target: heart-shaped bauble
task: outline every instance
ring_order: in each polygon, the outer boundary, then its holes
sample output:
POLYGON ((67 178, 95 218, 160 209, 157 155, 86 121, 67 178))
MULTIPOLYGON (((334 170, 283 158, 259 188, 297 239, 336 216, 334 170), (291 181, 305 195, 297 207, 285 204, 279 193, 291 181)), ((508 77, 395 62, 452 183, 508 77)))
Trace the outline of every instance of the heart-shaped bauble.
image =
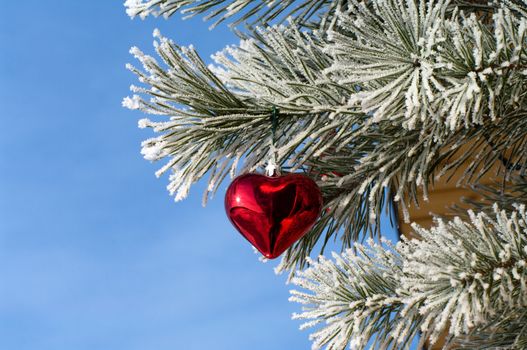
POLYGON ((320 190, 314 181, 302 174, 292 174, 272 177, 256 174, 247 174, 238 177, 232 182, 227 191, 225 198, 225 206, 228 217, 239 232, 257 249, 266 257, 271 259, 279 256, 296 241, 302 237, 312 227, 320 213, 322 205, 322 198, 320 190))

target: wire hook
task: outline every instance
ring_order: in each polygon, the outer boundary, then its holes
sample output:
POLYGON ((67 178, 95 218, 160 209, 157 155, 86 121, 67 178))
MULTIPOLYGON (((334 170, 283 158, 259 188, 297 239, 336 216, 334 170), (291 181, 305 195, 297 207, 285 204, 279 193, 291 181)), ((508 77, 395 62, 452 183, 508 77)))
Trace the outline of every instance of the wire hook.
POLYGON ((279 175, 279 168, 277 162, 276 139, 276 134, 278 126, 278 120, 279 112, 276 106, 273 106, 271 116, 270 115, 271 123, 271 143, 270 147, 271 159, 270 158, 266 167, 266 171, 268 176, 274 176, 279 175))

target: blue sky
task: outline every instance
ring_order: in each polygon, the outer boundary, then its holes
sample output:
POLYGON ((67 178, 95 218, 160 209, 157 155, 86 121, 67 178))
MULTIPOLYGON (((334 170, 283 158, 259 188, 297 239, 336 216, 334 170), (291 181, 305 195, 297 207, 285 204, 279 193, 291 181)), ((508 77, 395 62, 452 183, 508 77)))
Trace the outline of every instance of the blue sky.
POLYGON ((224 25, 210 32, 202 19, 182 21, 176 16, 168 21, 161 19, 129 20, 120 1, 29 0, 25 1, 1 1, 0 28, 0 115, 3 121, 0 137, 0 349, 13 350, 109 349, 114 350, 217 349, 222 350, 309 349, 308 332, 298 330, 299 322, 289 320, 291 313, 300 309, 287 301, 289 288, 283 276, 274 276, 273 263, 262 264, 247 243, 230 225, 224 214, 222 193, 205 208, 201 208, 202 185, 195 186, 186 202, 174 203, 166 190, 167 178, 156 179, 154 173, 160 165, 147 162, 140 155, 140 141, 153 135, 136 127, 142 114, 122 109, 121 101, 136 78, 124 68, 126 62, 136 63, 127 51, 134 45, 151 54, 154 28, 181 44, 194 44, 205 57, 236 40, 224 25))

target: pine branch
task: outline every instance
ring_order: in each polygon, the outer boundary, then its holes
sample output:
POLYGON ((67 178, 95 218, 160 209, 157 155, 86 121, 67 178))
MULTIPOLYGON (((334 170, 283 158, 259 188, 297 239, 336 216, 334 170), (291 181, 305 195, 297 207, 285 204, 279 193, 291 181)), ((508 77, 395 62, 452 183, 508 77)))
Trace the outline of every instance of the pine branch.
POLYGON ((509 214, 496 208, 494 219, 484 213, 470 214, 471 222, 464 222, 459 219, 448 222, 439 221, 430 230, 414 227, 423 240, 404 240, 395 246, 384 247, 371 243, 369 249, 357 243, 356 252, 349 250, 341 255, 334 254, 335 262, 321 258, 305 271, 301 271, 292 281, 304 291, 292 291, 291 300, 303 304, 303 312, 293 318, 308 320, 304 327, 320 326, 312 335, 313 349, 344 349, 349 343, 356 349, 363 349, 373 340, 378 349, 399 349, 408 348, 410 341, 422 331, 421 344, 428 338, 433 344, 445 329, 453 342, 471 341, 474 349, 485 349, 484 331, 488 334, 497 329, 506 329, 510 334, 495 337, 501 341, 525 341, 525 324, 510 316, 527 307, 527 213, 522 205, 509 214))
POLYGON ((481 124, 488 118, 494 121, 499 117, 501 107, 523 99, 521 93, 526 81, 524 72, 527 65, 525 54, 525 43, 526 19, 512 16, 504 8, 494 15, 494 30, 485 25, 473 15, 467 17, 455 11, 450 18, 446 18, 448 1, 433 1, 416 4, 413 0, 385 1, 376 1, 372 8, 356 0, 352 0, 349 7, 354 16, 339 14, 339 26, 355 36, 335 32, 331 35, 333 42, 327 51, 337 59, 330 70, 334 80, 342 84, 360 84, 363 90, 354 96, 350 102, 361 105, 363 112, 373 113, 373 122, 385 119, 401 121, 404 128, 413 129, 433 123, 443 127, 437 129, 435 137, 442 138, 445 134, 463 127, 481 124), (498 97, 505 97, 507 101, 499 101, 498 97))
POLYGON ((308 26, 329 24, 335 10, 346 3, 342 0, 307 0, 300 1, 292 0, 282 1, 266 0, 262 1, 248 0, 208 0, 204 1, 194 0, 128 0, 124 3, 128 15, 132 18, 138 16, 143 19, 150 15, 169 17, 179 11, 189 17, 207 13, 206 20, 215 19, 212 28, 227 20, 233 20, 233 27, 243 23, 248 26, 261 25, 266 25, 270 22, 277 20, 281 22, 292 16, 299 25, 308 26))
POLYGON ((151 86, 149 89, 132 86, 133 91, 152 96, 150 102, 136 95, 123 101, 123 105, 132 109, 138 109, 150 114, 169 115, 170 120, 157 122, 146 119, 139 121, 139 127, 150 127, 162 135, 144 142, 142 152, 146 159, 153 161, 168 157, 170 161, 155 174, 159 176, 168 170, 172 171, 168 188, 178 200, 185 198, 188 193, 191 184, 196 182, 206 174, 210 174, 208 192, 213 193, 226 175, 235 171, 238 161, 244 156, 249 156, 254 165, 262 156, 261 152, 266 152, 267 126, 270 110, 255 107, 250 101, 229 91, 207 67, 192 48, 181 48, 161 36, 157 31, 155 35, 160 41, 156 46, 156 50, 168 68, 164 68, 153 58, 144 54, 135 47, 131 51, 143 65, 144 71, 128 66, 132 71, 138 75, 141 82, 151 86))
MULTIPOLYGON (((527 1, 523 0, 502 0, 503 5, 507 6, 509 8, 521 16, 526 17, 527 17, 527 1)), ((492 2, 496 3, 499 2, 495 0, 492 2)))
POLYGON ((356 11, 348 15, 342 13, 339 31, 331 34, 333 42, 322 32, 300 32, 295 24, 258 29, 252 37, 215 55, 217 66, 208 68, 194 50, 181 48, 158 34, 157 52, 165 64, 160 64, 152 57, 136 52, 144 67, 144 72, 131 68, 148 88, 133 87, 134 92, 152 96, 150 101, 136 95, 125 100, 125 105, 148 113, 170 116, 170 120, 157 122, 144 120, 140 123, 164 134, 144 143, 143 153, 148 160, 170 159, 157 175, 172 169, 170 190, 179 199, 184 198, 191 184, 209 174, 209 190, 212 194, 226 176, 262 168, 270 157, 270 124, 268 119, 274 106, 280 110, 276 147, 281 168, 291 171, 304 170, 317 181, 322 189, 325 201, 324 212, 315 227, 286 253, 281 267, 292 271, 305 266, 306 258, 321 239, 323 248, 330 239, 339 238, 344 249, 368 232, 372 235, 378 234, 380 214, 390 192, 408 218, 405 209, 409 201, 418 202, 418 187, 423 188, 425 200, 429 183, 437 176, 444 176, 465 165, 466 159, 473 159, 466 171, 466 180, 480 176, 509 149, 515 149, 514 167, 524 169, 527 163, 527 135, 524 114, 527 109, 525 98, 524 42, 525 20, 506 17, 506 10, 495 15, 497 28, 494 32, 472 18, 454 15, 447 19, 443 14, 448 8, 445 2, 379 1, 368 8, 355 1, 350 4, 356 11), (462 153, 463 146, 472 142, 479 146, 462 153), (436 38, 427 46, 421 36, 436 38), (477 84, 467 89, 458 87, 474 83, 474 73, 477 84), (422 110, 418 102, 423 99, 426 108, 422 110), (484 57, 478 66, 477 57, 484 57))
POLYGON ((226 176, 261 169, 276 150, 281 167, 286 171, 302 171, 316 180, 323 192, 325 207, 315 227, 286 253, 280 267, 291 271, 312 264, 292 281, 305 290, 292 292, 292 300, 304 304, 304 312, 294 317, 308 321, 303 327, 320 327, 313 333, 314 349, 344 349, 348 344, 359 349, 369 346, 381 349, 407 348, 419 332, 433 343, 445 330, 449 335, 447 347, 491 348, 495 347, 524 348, 527 342, 526 330, 527 282, 527 216, 522 202, 527 168, 527 63, 526 54, 527 8, 525 0, 492 1, 488 3, 479 0, 431 1, 399 0, 351 1, 229 1, 127 0, 127 12, 132 16, 163 15, 167 18, 177 11, 191 15, 208 13, 219 22, 232 19, 235 25, 248 20, 263 24, 283 19, 288 11, 295 17, 290 24, 256 29, 251 36, 215 55, 216 66, 207 66, 194 49, 180 47, 156 32, 156 50, 161 61, 132 49, 144 68, 129 67, 138 77, 143 87, 131 87, 136 94, 123 100, 124 106, 157 116, 156 120, 142 119, 139 126, 151 128, 160 135, 143 143, 143 155, 150 160, 169 160, 156 174, 171 171, 169 189, 178 201, 186 196, 192 184, 209 176, 204 202, 216 191, 226 176), (508 184, 506 192, 480 186, 489 201, 499 202, 505 211, 494 210, 489 214, 489 203, 470 203, 482 212, 468 215, 471 221, 438 222, 431 230, 415 228, 423 241, 402 241, 395 246, 370 244, 369 248, 353 242, 366 236, 378 234, 380 213, 387 200, 397 200, 404 213, 408 202, 418 203, 418 187, 423 190, 425 200, 430 182, 463 167, 465 174, 462 181, 473 184, 498 163, 498 177, 508 184), (342 248, 355 247, 330 260, 322 258, 315 262, 307 258, 321 241, 323 251, 329 239, 340 239, 342 248), (269 117, 275 107, 280 111, 276 145, 271 147, 269 117))
MULTIPOLYGON (((246 0, 209 0, 205 1, 191 0, 126 0, 124 4, 127 14, 132 18, 139 16, 142 20, 151 15, 156 17, 161 16, 168 18, 179 11, 188 18, 200 14, 207 14, 205 19, 216 19, 214 26, 237 15, 241 16, 232 24, 250 23, 249 26, 260 25, 267 25, 272 21, 277 20, 281 22, 290 17, 294 17, 297 24, 311 27, 318 23, 315 27, 327 27, 323 24, 328 24, 334 19, 333 13, 340 9, 345 9, 348 1, 338 0, 328 0, 278 1, 266 0, 262 1, 246 0), (253 22, 248 21, 253 18, 253 22)), ((496 7, 489 5, 489 1, 483 0, 452 0, 450 6, 469 11, 489 11, 496 7)), ((524 0, 505 0, 504 2, 512 9, 519 11, 527 9, 524 0)))
MULTIPOLYGON (((527 204, 527 178, 517 175, 512 177, 509 181, 500 183, 493 183, 489 185, 473 184, 472 189, 482 197, 478 200, 464 199, 463 202, 478 211, 489 213, 493 212, 493 206, 496 204, 505 210, 512 211, 517 204, 527 204)), ((457 213, 461 212, 461 208, 455 208, 457 213)))
MULTIPOLYGON (((318 223, 310 234, 305 236, 286 256, 288 270, 303 265, 317 242, 323 235, 326 242, 340 230, 344 247, 349 247, 366 229, 379 226, 380 212, 386 200, 385 188, 391 184, 386 174, 396 176, 398 168, 405 167, 403 175, 413 171, 423 152, 408 153, 408 144, 416 150, 431 145, 419 142, 417 133, 406 137, 391 133, 384 137, 377 126, 357 133, 355 126, 364 124, 368 117, 336 102, 346 100, 354 91, 333 83, 324 76, 324 68, 329 66, 330 58, 322 52, 317 37, 306 33, 300 34, 293 26, 287 30, 277 27, 260 32, 268 45, 260 46, 255 40, 245 41, 239 50, 230 49, 216 56, 217 61, 229 70, 208 69, 192 49, 183 49, 156 34, 161 42, 156 49, 169 68, 163 68, 151 57, 134 50, 144 67, 145 73, 130 67, 150 89, 133 87, 134 91, 154 96, 149 102, 136 95, 125 100, 125 106, 142 109, 146 113, 170 115, 172 120, 165 122, 140 121, 142 126, 149 126, 164 134, 143 144, 143 153, 148 160, 158 160, 165 157, 172 159, 157 174, 173 169, 169 189, 179 201, 187 195, 189 186, 210 172, 209 191, 213 193, 228 172, 235 174, 239 159, 245 159, 241 172, 253 170, 263 165, 270 157, 269 149, 270 123, 266 122, 272 106, 280 107, 280 123, 276 147, 280 164, 291 171, 304 167, 314 174, 324 174, 326 167, 312 167, 313 160, 319 159, 326 164, 331 148, 338 153, 331 156, 343 176, 318 180, 324 194, 327 214, 318 223), (379 148, 398 154, 380 158, 373 151, 379 148), (235 161, 230 161, 232 154, 236 154, 235 161), (188 106, 183 109, 176 104, 188 106), (378 172, 383 167, 387 170, 378 172)), ((403 130, 394 125, 387 124, 385 128, 403 130)), ((406 182, 402 181, 401 188, 405 188, 406 182)))
POLYGON ((516 310, 511 310, 507 315, 499 315, 483 327, 477 327, 467 335, 455 338, 449 343, 449 347, 453 349, 460 348, 466 348, 482 350, 501 349, 519 350, 527 348, 527 313, 523 307, 516 310))
MULTIPOLYGON (((323 74, 324 68, 329 66, 330 58, 322 52, 316 36, 300 32, 294 28, 274 27, 260 33, 266 40, 264 47, 254 40, 245 41, 239 49, 228 49, 215 57, 224 68, 206 67, 194 50, 179 47, 156 32, 159 42, 155 48, 167 67, 163 67, 153 58, 133 49, 134 53, 143 65, 144 71, 128 66, 151 89, 132 87, 135 92, 152 96, 150 102, 137 95, 124 99, 124 106, 151 114, 169 115, 171 120, 157 122, 145 119, 140 122, 141 127, 151 127, 163 135, 144 142, 142 152, 148 160, 170 159, 168 163, 157 172, 158 176, 171 169, 169 189, 179 200, 186 196, 190 185, 210 173, 208 192, 214 193, 227 173, 234 175, 241 159, 241 172, 253 171, 270 159, 270 124, 268 120, 272 107, 277 106, 280 112, 276 143, 277 156, 282 168, 294 171, 303 168, 315 172, 305 161, 318 158, 338 141, 350 140, 353 129, 366 116, 337 103, 353 92, 326 79, 323 74), (270 50, 280 51, 282 55, 276 55, 270 50)), ((301 249, 310 253, 319 236, 328 228, 327 238, 345 226, 347 244, 356 239, 364 226, 370 223, 370 211, 361 209, 360 204, 369 193, 364 189, 359 192, 358 178, 354 181, 348 180, 337 185, 332 180, 321 184, 327 206, 335 216, 327 216, 323 221, 327 225, 317 225, 316 232, 301 240, 301 249), (360 218, 357 225, 351 218, 360 218)), ((351 167, 378 141, 368 136, 358 140, 360 145, 350 141, 345 144, 349 156, 340 160, 351 167)), ((291 264, 304 263, 306 255, 296 254, 291 264)))

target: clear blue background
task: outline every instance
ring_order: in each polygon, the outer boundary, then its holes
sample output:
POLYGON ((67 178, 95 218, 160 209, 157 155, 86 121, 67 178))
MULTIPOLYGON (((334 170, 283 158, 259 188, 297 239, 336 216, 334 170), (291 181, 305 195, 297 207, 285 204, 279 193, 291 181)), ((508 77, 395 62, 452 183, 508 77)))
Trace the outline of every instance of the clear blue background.
POLYGON ((291 313, 299 310, 299 305, 288 303, 289 289, 283 276, 275 276, 272 268, 275 263, 262 264, 244 239, 235 232, 224 215, 222 193, 205 208, 200 206, 202 187, 194 187, 188 200, 175 204, 165 189, 167 178, 155 179, 154 172, 162 164, 151 164, 140 157, 140 141, 153 135, 148 131, 136 129, 137 121, 143 115, 121 108, 121 101, 136 78, 124 68, 126 62, 136 63, 127 51, 133 44, 152 54, 152 30, 158 26, 163 34, 184 45, 193 43, 205 57, 227 45, 237 41, 224 25, 210 32, 201 19, 181 21, 179 14, 170 19, 129 20, 121 1, 94 1, 48 0, 14 1, 0 0, 0 114, 2 122, 0 139, 0 350, 75 350, 90 349, 134 350, 195 349, 244 350, 293 350, 309 349, 308 332, 298 330, 299 322, 289 320, 291 313))

